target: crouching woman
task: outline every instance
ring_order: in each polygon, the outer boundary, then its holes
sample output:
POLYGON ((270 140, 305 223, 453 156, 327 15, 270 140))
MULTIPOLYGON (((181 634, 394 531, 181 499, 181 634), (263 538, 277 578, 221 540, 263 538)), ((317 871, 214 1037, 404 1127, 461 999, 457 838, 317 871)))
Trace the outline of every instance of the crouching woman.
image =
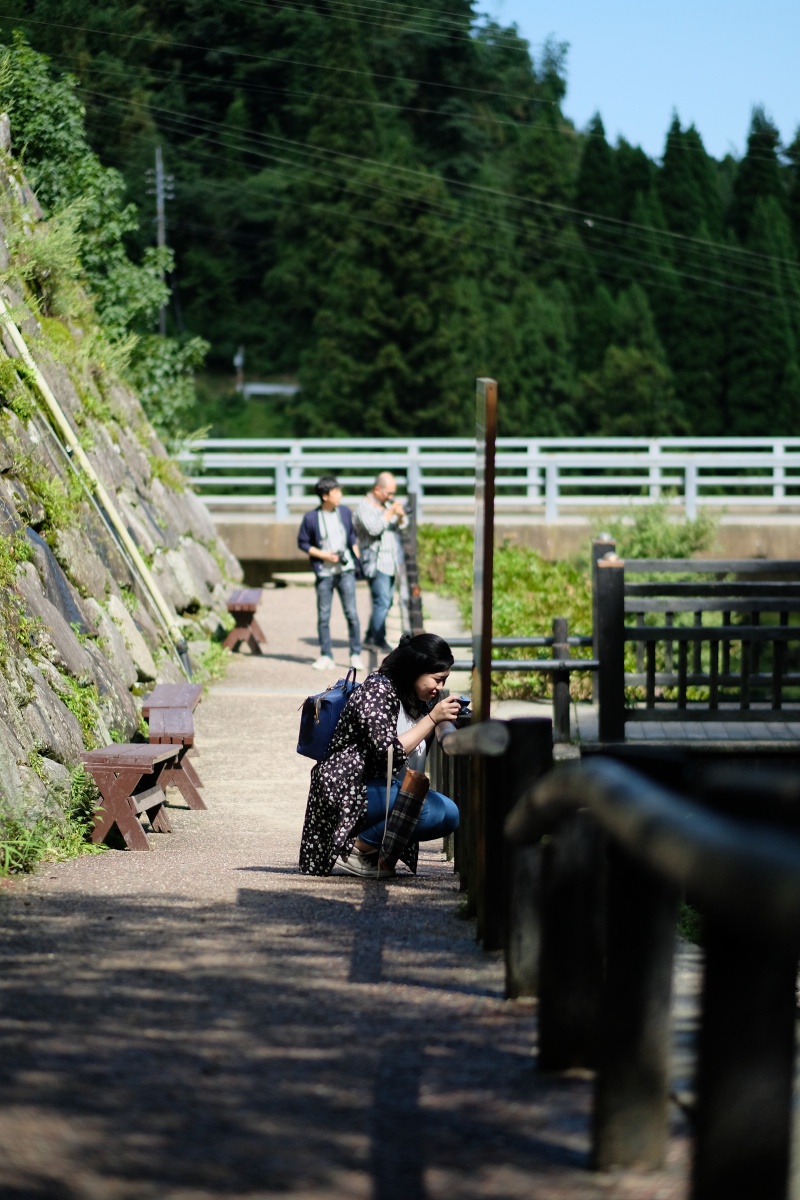
POLYGON ((431 633, 403 637, 398 646, 350 697, 335 728, 327 758, 313 767, 300 853, 300 870, 305 874, 330 875, 338 858, 341 869, 358 876, 383 879, 393 877, 397 860, 416 873, 419 842, 448 836, 458 826, 458 810, 453 800, 428 788, 428 781, 421 775, 429 745, 440 722, 456 720, 460 707, 457 697, 439 697, 453 664, 453 656, 445 640, 431 633), (390 753, 392 767, 387 816, 387 779, 390 753))

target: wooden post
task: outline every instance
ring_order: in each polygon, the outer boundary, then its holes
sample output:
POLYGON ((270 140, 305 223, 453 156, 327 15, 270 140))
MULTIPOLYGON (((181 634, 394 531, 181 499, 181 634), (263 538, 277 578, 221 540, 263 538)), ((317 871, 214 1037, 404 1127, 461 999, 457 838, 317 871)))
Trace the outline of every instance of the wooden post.
MULTIPOLYGON (((473 669, 471 700, 475 722, 488 720, 490 716, 491 678, 492 611, 495 457, 497 419, 497 384, 493 379, 479 378, 476 382, 476 448, 473 613, 472 617, 473 669)), ((468 865, 468 915, 478 917, 478 897, 483 893, 485 865, 486 762, 476 758, 470 771, 468 865)), ((482 939, 482 929, 476 935, 482 939)))
MULTIPOLYGON (((552 676, 553 698, 553 740, 557 743, 570 743, 570 709, 569 670, 554 671, 552 676)), ((568 620, 564 617, 554 617, 552 623, 552 632, 553 638, 552 655, 553 659, 569 659, 568 632, 568 620)))
POLYGON ((473 681, 471 701, 476 723, 490 718, 494 521, 495 475, 495 458, 498 390, 496 381, 486 378, 478 378, 476 390, 476 452, 474 565, 472 632, 473 646, 473 681))
POLYGON ((459 891, 468 892, 469 868, 470 859, 469 816, 470 777, 471 765, 468 757, 459 757, 454 760, 454 795, 456 796, 460 814, 459 826, 454 835, 454 865, 459 877, 459 891))
MULTIPOLYGON (((538 995, 540 946, 541 854, 539 846, 513 847, 507 855, 508 875, 507 927, 505 941, 506 997, 513 998, 538 995)), ((551 721, 541 718, 510 720, 511 746, 509 801, 552 768, 553 761, 551 721)), ((507 812, 513 804, 506 804, 507 812)))
POLYGON ((408 523, 406 527, 400 534, 404 561, 403 565, 407 596, 407 622, 409 631, 414 635, 424 632, 424 627, 421 592, 419 581, 417 549, 417 496, 411 492, 408 497, 407 511, 408 523))
POLYGON ((511 739, 507 749, 501 757, 483 759, 485 777, 482 822, 483 837, 479 845, 478 884, 476 901, 477 935, 485 950, 502 949, 506 944, 511 888, 512 849, 504 836, 505 819, 511 809, 533 780, 545 773, 552 764, 552 721, 548 718, 517 718, 506 722, 511 739))
POLYGON ((599 1039, 593 1127, 593 1161, 596 1169, 631 1166, 653 1170, 663 1165, 667 1144, 669 1107, 672 969, 676 936, 677 891, 612 843, 608 851, 606 975, 599 1039))
POLYGON ((604 941, 604 839, 588 812, 579 812, 542 842, 541 939, 539 978, 539 1068, 547 1072, 595 1066, 598 1022, 603 983, 604 941))
POLYGON ((697 1073, 696 1135, 692 1192, 692 1200, 784 1200, 787 1195, 792 1119, 792 1098, 795 1052, 795 984, 798 954, 796 945, 776 944, 760 928, 736 932, 709 915, 705 927, 706 956, 697 1073))
MULTIPOLYGON (((598 651, 597 630, 598 626, 597 607, 597 597, 598 593, 597 580, 597 563, 609 552, 616 553, 616 543, 613 537, 607 533, 601 533, 591 541, 592 599, 592 616, 593 658, 598 659, 598 651)), ((593 673, 591 679, 593 700, 596 704, 598 697, 597 675, 593 673)))
POLYGON ((599 741, 604 742, 625 741, 624 696, 624 562, 610 551, 598 561, 596 575, 596 599, 595 654, 599 662, 599 669, 597 673, 599 713, 599 741))

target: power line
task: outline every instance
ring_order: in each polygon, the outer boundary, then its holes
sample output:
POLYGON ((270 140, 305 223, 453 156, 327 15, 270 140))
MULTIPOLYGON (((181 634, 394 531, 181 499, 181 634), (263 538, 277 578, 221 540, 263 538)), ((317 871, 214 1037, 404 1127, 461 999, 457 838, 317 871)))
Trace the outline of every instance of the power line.
MULTIPOLYGON (((524 95, 427 80, 420 80, 410 77, 396 76, 321 63, 315 63, 274 55, 258 55, 222 46, 211 47, 192 43, 172 41, 165 44, 170 48, 186 49, 216 54, 232 55, 255 62, 295 65, 338 73, 382 79, 473 94, 521 100, 529 99, 524 95)), ((115 30, 100 30, 89 27, 45 21, 29 17, 0 12, 0 18, 57 29, 88 33, 104 38, 111 37, 136 42, 154 44, 163 49, 165 45, 162 39, 156 36, 126 34, 115 30)), ((557 105, 557 101, 543 101, 542 103, 557 105)))
MULTIPOLYGON (((632 257, 617 250, 582 245, 581 249, 590 257, 609 259, 653 273, 670 275, 708 287, 750 297, 769 304, 775 303, 776 297, 767 293, 725 282, 725 278, 696 275, 653 258, 632 257)), ((351 220, 407 232, 416 232, 412 227, 358 214, 346 213, 315 202, 306 204, 293 197, 280 197, 270 196, 270 203, 288 203, 295 207, 330 213, 339 219, 351 220)), ((309 169, 301 163, 279 157, 266 151, 245 147, 246 152, 260 158, 290 166, 307 174, 309 169)), ((429 230, 426 235, 452 243, 494 251, 497 247, 449 235, 441 234, 429 230)), ((558 257, 541 252, 539 256, 544 261, 573 270, 581 268, 568 258, 558 257)), ((230 144, 232 139, 220 140, 199 134, 197 141, 241 152, 242 147, 230 144)), ((544 234, 526 230, 527 236, 542 244, 558 244, 557 240, 544 234)), ((397 196, 397 188, 384 188, 377 184, 363 182, 355 188, 376 190, 397 196)), ((325 174, 352 188, 354 183, 351 177, 347 178, 314 168, 315 174, 325 174)), ((439 209, 455 219, 456 215, 434 202, 425 200, 426 209, 439 209)), ((600 267, 606 276, 628 280, 629 276, 600 267)), ((655 279, 654 286, 677 292, 677 286, 655 279)), ((505 227, 508 232, 520 232, 520 227, 506 223, 505 227)), ((175 124, 185 123, 189 118, 176 116, 175 124)), ((200 157, 213 157, 218 162, 218 156, 199 152, 200 157)), ((494 222, 496 228, 502 228, 502 223, 494 222)), ((431 175, 430 180, 437 183, 437 177, 431 175)))
MULTIPOLYGON (((788 267, 793 271, 800 271, 800 264, 736 247, 675 233, 665 230, 577 209, 555 203, 505 192, 402 166, 322 147, 313 148, 299 142, 263 132, 249 132, 235 131, 235 135, 256 142, 276 143, 310 159, 319 159, 330 164, 331 156, 376 167, 389 176, 393 172, 429 181, 434 180, 508 200, 520 205, 546 209, 597 227, 609 226, 635 235, 660 238, 668 245, 671 241, 685 243, 707 253, 732 255, 747 267, 749 259, 755 266, 761 263, 780 264, 788 267)), ((190 133, 193 125, 222 131, 229 140, 233 132, 223 123, 157 107, 153 110, 176 124, 179 130, 188 125, 190 133)), ((122 102, 119 98, 107 93, 87 92, 118 104, 122 102)), ((246 144, 237 148, 251 154, 256 153, 252 145, 246 144)), ((292 162, 275 157, 276 161, 292 162)), ((229 144, 223 140, 220 145, 229 144)))

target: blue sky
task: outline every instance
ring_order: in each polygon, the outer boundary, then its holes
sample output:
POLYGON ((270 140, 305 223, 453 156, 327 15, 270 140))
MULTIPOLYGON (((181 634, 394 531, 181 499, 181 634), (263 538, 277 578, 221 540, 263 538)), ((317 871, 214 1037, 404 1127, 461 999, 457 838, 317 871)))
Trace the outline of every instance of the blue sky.
POLYGON ((674 108, 684 127, 694 121, 708 151, 716 157, 744 153, 752 106, 761 103, 775 122, 785 142, 791 141, 800 125, 800 0, 502 0, 478 0, 477 8, 506 25, 516 23, 537 57, 548 34, 568 43, 568 93, 562 111, 582 129, 596 110, 600 112, 610 141, 621 135, 653 157, 660 157, 674 108))

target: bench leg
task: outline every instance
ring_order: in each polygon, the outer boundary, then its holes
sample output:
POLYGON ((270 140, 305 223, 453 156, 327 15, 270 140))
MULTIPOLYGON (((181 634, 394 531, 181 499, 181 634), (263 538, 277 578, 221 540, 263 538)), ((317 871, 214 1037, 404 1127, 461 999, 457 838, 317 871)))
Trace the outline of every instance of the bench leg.
POLYGON ((173 831, 168 819, 163 803, 160 803, 152 808, 146 810, 148 818, 154 832, 163 833, 172 833, 173 831))
POLYGON ((185 755, 181 761, 182 768, 188 780, 192 783, 195 788, 201 788, 203 784, 189 758, 185 755))
MULTIPOLYGON (((137 804, 133 797, 142 780, 144 773, 140 770, 126 770, 116 771, 111 767, 88 769, 101 793, 101 807, 95 816, 92 840, 97 844, 105 841, 115 824, 128 849, 148 852, 151 848, 137 814, 137 804)), ((153 806, 154 812, 163 802, 163 794, 158 805, 153 806)))
POLYGON ((128 849, 133 850, 147 851, 151 849, 141 825, 129 801, 107 801, 103 796, 103 807, 95 814, 92 841, 96 844, 103 843, 115 825, 123 838, 128 849))
POLYGON ((188 777, 183 767, 180 765, 176 767, 171 767, 164 771, 160 778, 160 782, 163 788, 171 785, 178 788, 190 809, 205 810, 207 806, 196 787, 188 777))

